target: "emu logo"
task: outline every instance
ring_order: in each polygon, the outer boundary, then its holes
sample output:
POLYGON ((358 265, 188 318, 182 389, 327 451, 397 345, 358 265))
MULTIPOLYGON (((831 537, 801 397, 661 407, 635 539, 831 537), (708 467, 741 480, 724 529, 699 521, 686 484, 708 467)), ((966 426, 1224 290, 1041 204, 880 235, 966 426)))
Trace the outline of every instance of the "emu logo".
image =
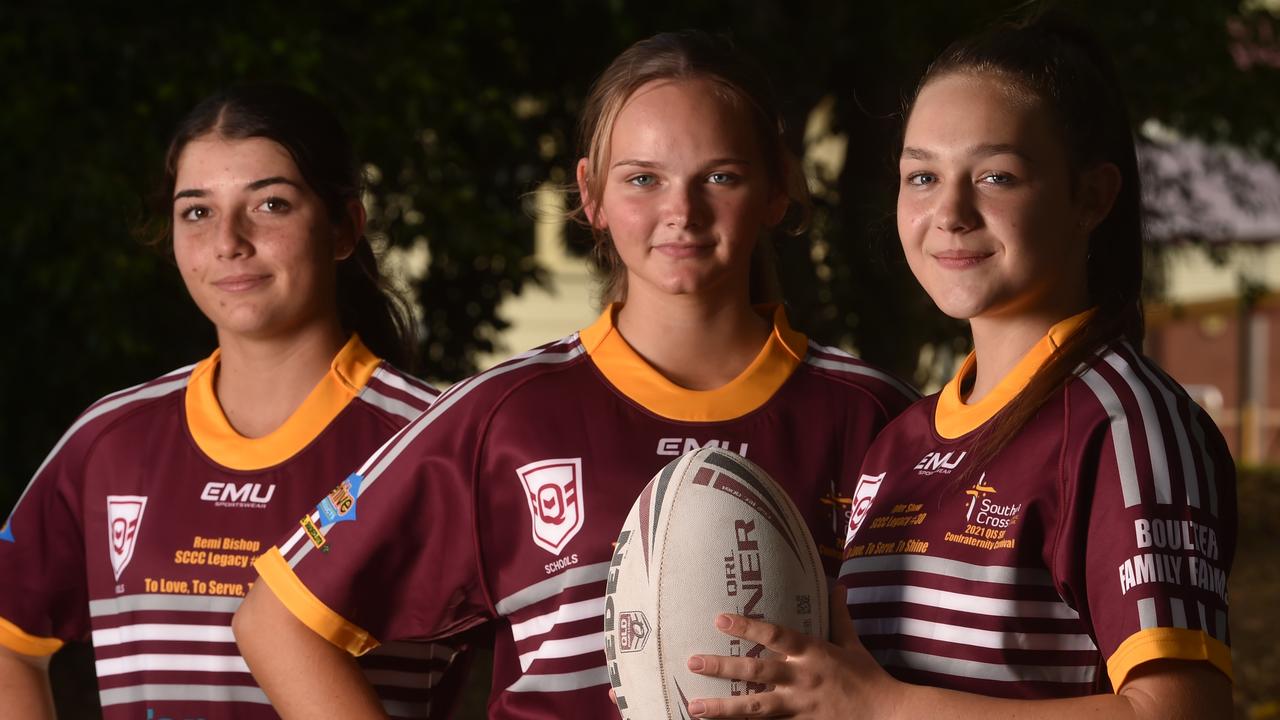
POLYGON ((204 501, 213 502, 220 506, 250 506, 262 508, 266 506, 272 498, 276 486, 272 484, 265 487, 259 483, 239 483, 211 481, 206 483, 199 498, 204 501))
POLYGON ((968 452, 962 451, 952 460, 954 451, 944 454, 937 452, 931 452, 925 455, 917 464, 914 469, 923 475, 929 475, 937 473, 948 474, 958 467, 968 452))
POLYGON ((695 438, 665 437, 658 440, 656 454, 662 456, 678 456, 690 453, 702 448, 718 448, 730 452, 734 452, 746 458, 748 449, 748 443, 740 443, 736 451, 731 447, 729 441, 723 440, 711 439, 702 444, 695 438))

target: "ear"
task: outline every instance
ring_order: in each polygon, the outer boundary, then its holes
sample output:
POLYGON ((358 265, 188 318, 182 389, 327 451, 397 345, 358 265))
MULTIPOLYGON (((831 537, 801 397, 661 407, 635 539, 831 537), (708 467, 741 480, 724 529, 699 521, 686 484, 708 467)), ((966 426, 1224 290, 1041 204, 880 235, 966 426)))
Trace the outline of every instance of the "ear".
POLYGON ((767 201, 765 217, 765 225, 769 228, 774 228, 782 222, 791 204, 791 198, 788 194, 788 187, 791 183, 793 177, 797 176, 804 178, 803 174, 797 172, 797 161, 788 154, 784 159, 784 165, 780 184, 771 189, 771 195, 767 201))
POLYGON ((599 205, 597 199, 591 197, 588 172, 589 167, 588 158, 580 158, 576 170, 576 180, 584 211, 591 226, 598 230, 606 230, 608 226, 603 207, 599 205))
POLYGON ((765 219, 765 226, 771 229, 779 225, 785 217, 786 213, 790 206, 790 198, 783 189, 779 188, 767 201, 765 219))
POLYGON ((1110 213, 1123 183, 1120 170, 1114 163, 1102 162, 1082 172, 1080 186, 1079 201, 1081 214, 1080 223, 1082 228, 1089 232, 1096 228, 1110 213))
POLYGON ((335 239, 334 254, 335 261, 343 261, 352 255, 359 240, 364 234, 367 221, 367 214, 362 202, 357 198, 353 198, 346 203, 344 220, 338 227, 335 239))

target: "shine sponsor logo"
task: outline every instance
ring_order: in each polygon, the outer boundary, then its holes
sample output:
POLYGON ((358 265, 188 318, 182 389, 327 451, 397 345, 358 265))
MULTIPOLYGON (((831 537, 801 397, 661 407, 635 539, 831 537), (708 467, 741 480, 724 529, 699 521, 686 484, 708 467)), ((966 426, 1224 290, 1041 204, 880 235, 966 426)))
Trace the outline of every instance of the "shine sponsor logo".
POLYGON ((205 484, 200 496, 201 501, 212 502, 221 507, 266 509, 274 494, 275 484, 265 485, 258 483, 242 483, 211 481, 205 484))
POLYGON ((321 527, 327 527, 336 523, 356 520, 357 502, 363 477, 353 472, 316 506, 319 515, 321 527))
POLYGON ((532 520, 531 533, 534 544, 557 556, 581 529, 585 519, 585 509, 583 501, 582 466, 581 458, 560 458, 536 461, 517 468, 516 472, 523 486, 532 520))
POLYGON ((147 496, 110 496, 106 497, 107 514, 108 547, 115 578, 117 582, 132 559, 140 531, 147 502, 147 496))
POLYGON ((935 451, 926 454, 914 467, 918 474, 927 476, 934 474, 949 474, 957 468, 963 460, 967 453, 966 451, 957 452, 953 451, 945 453, 935 451))
POLYGON ((309 539, 315 547, 327 553, 330 548, 324 535, 308 515, 301 519, 300 524, 309 539))

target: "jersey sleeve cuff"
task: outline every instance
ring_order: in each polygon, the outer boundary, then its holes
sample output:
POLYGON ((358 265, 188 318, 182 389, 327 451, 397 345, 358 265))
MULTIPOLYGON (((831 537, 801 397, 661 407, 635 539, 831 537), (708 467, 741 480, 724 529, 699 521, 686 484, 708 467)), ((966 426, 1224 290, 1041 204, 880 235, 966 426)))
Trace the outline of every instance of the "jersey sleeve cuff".
POLYGON ((336 646, 355 656, 360 656, 377 647, 380 643, 363 629, 350 622, 328 607, 307 588, 289 566, 277 547, 273 547, 254 561, 254 566, 261 578, 288 610, 310 629, 336 646))
POLYGON ((17 653, 29 656, 42 657, 51 655, 63 646, 64 642, 60 639, 35 636, 27 633, 6 619, 0 617, 0 644, 17 653))
POLYGON ((1128 637, 1107 660, 1107 670, 1113 686, 1117 692, 1127 679, 1132 670, 1144 663, 1159 659, 1169 659, 1207 661, 1233 680, 1231 653, 1228 646, 1201 630, 1178 628, 1147 628, 1128 637))

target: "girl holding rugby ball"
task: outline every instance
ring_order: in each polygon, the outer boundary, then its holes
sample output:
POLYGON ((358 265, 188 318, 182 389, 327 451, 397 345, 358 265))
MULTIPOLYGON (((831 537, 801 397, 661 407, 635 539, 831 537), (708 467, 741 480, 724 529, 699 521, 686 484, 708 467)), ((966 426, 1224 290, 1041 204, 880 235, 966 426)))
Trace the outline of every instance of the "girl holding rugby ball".
POLYGON ((619 528, 643 487, 674 455, 712 442, 745 455, 778 477, 797 478, 789 488, 819 543, 830 549, 828 572, 834 577, 844 522, 838 497, 848 497, 870 439, 912 398, 909 388, 838 351, 817 346, 789 327, 784 310, 769 303, 763 235, 789 218, 800 221, 807 202, 805 184, 783 142, 779 117, 759 74, 725 43, 698 32, 660 34, 628 48, 598 79, 585 106, 577 177, 583 217, 595 233, 609 305, 595 324, 455 385, 426 414, 366 463, 359 474, 358 518, 312 536, 296 532, 256 562, 261 578, 236 617, 236 636, 256 676, 284 715, 362 717, 378 713, 350 657, 397 638, 436 638, 491 623, 496 635, 490 716, 551 719, 611 715, 602 628, 606 571, 619 528))
POLYGON ((897 229, 914 276, 944 313, 970 321, 975 351, 939 394, 922 400, 885 428, 863 461, 860 495, 870 506, 853 517, 840 576, 852 620, 836 612, 834 644, 808 640, 782 628, 727 615, 716 619, 725 632, 765 643, 786 657, 763 660, 694 656, 689 666, 699 672, 775 685, 774 691, 756 696, 693 701, 690 714, 701 717, 780 717, 1121 718, 1219 717, 1231 712, 1231 679, 1226 584, 1235 545, 1234 466, 1216 427, 1173 381, 1141 353, 1142 228, 1137 162, 1125 105, 1107 57, 1088 35, 1059 21, 1045 20, 1000 28, 950 47, 927 71, 908 113, 900 162, 897 229), (917 524, 872 523, 904 504, 920 508, 917 524), (875 555, 885 546, 915 550, 875 555))

